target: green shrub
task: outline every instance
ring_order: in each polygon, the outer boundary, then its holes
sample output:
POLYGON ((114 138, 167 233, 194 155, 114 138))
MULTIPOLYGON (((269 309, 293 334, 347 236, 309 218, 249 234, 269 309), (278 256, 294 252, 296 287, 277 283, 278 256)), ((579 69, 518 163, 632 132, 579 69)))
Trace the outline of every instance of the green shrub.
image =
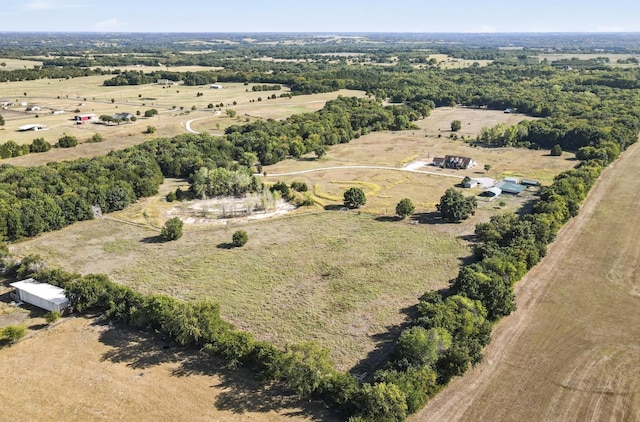
POLYGON ((26 328, 23 326, 13 325, 9 325, 0 330, 0 338, 3 338, 11 342, 15 342, 23 338, 26 334, 26 328))
POLYGON ((181 219, 177 217, 175 217, 168 220, 162 228, 161 233, 162 238, 166 241, 171 241, 179 239, 183 233, 183 223, 181 219))
POLYGON ((78 142, 76 137, 69 135, 65 135, 59 139, 56 145, 56 146, 60 148, 69 148, 77 146, 78 142))
POLYGON ((46 320, 48 324, 52 324, 56 322, 59 318, 60 320, 61 315, 59 311, 54 310, 45 314, 45 320, 46 320))
POLYGON ((248 235, 246 231, 242 230, 237 230, 239 231, 234 232, 232 236, 232 244, 236 247, 241 247, 245 245, 247 243, 248 239, 248 235))

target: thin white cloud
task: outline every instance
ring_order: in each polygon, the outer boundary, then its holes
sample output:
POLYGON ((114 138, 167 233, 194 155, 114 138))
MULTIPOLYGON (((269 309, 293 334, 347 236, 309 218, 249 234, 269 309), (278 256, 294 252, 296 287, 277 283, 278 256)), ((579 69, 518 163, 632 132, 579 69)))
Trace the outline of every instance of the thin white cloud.
POLYGON ((43 10, 50 10, 69 9, 83 7, 83 4, 71 3, 61 3, 57 1, 49 0, 35 0, 37 1, 32 1, 24 5, 24 9, 32 11, 43 10))
POLYGON ((623 32, 625 31, 624 27, 608 26, 598 26, 596 29, 597 32, 623 32))
POLYGON ((98 22, 93 25, 93 30, 101 32, 109 32, 121 30, 127 26, 126 22, 121 22, 116 18, 112 18, 102 21, 98 22))
POLYGON ((488 25, 484 24, 486 25, 481 25, 480 30, 479 32, 484 33, 492 33, 497 32, 497 29, 495 27, 488 25))

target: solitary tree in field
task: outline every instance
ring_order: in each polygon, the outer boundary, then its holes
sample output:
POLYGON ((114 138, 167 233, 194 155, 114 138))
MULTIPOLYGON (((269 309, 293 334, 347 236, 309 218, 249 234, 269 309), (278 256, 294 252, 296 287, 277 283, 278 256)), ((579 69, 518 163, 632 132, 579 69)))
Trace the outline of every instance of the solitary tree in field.
POLYGON ((234 232, 232 236, 232 244, 236 247, 241 247, 245 245, 247 243, 248 239, 248 235, 246 231, 242 230, 237 230, 239 231, 234 232))
POLYGON ((402 218, 403 219, 412 214, 415 210, 415 208, 412 202, 409 198, 404 198, 397 204, 396 209, 396 214, 402 218))
POLYGON ((451 130, 452 132, 456 132, 460 130, 462 125, 460 120, 453 120, 451 123, 451 130))
POLYGON ((6 123, 5 122, 4 118, 0 115, 0 126, 2 126, 6 123))
POLYGON ((553 156, 561 156, 563 151, 562 150, 561 146, 559 144, 555 144, 552 148, 550 152, 550 155, 553 156))
POLYGON ((475 210, 477 206, 477 202, 475 197, 466 197, 456 190, 450 187, 441 198, 440 203, 436 205, 437 209, 441 214, 443 221, 448 222, 459 222, 466 219, 471 215, 475 214, 475 210))
POLYGON ((491 170, 492 166, 489 164, 485 164, 484 166, 484 170, 487 172, 491 170))
POLYGON ((158 115, 158 111, 155 109, 149 109, 144 112, 144 117, 150 118, 151 117, 158 115))
POLYGON ((353 187, 349 189, 344 193, 344 205, 350 208, 358 208, 366 203, 366 197, 364 193, 360 188, 353 187))
POLYGON ((183 223, 181 219, 177 217, 175 217, 168 220, 163 227, 161 233, 162 238, 166 241, 171 241, 179 239, 182 235, 183 227, 183 223))

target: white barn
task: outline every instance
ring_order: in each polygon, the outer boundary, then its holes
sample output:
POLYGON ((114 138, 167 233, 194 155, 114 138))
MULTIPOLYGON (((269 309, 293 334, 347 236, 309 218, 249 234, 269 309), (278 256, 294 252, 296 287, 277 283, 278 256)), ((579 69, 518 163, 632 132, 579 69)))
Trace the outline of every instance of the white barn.
POLYGON ((62 312, 68 307, 69 301, 63 289, 47 283, 41 283, 32 278, 9 284, 15 288, 15 298, 23 302, 28 303, 46 310, 62 312))

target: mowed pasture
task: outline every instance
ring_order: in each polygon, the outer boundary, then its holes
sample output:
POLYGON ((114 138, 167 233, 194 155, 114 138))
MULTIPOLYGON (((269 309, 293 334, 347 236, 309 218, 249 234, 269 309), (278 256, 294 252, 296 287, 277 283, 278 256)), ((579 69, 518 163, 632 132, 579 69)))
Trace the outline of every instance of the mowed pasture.
POLYGON ((187 123, 193 120, 191 127, 193 131, 221 135, 228 126, 266 118, 282 119, 296 113, 317 111, 323 107, 326 101, 340 96, 363 96, 363 92, 346 90, 330 93, 282 98, 268 99, 273 93, 277 96, 290 91, 285 87, 277 91, 252 92, 252 84, 233 83, 223 84, 223 89, 210 89, 209 85, 201 86, 187 86, 181 85, 166 87, 156 84, 108 87, 101 84, 112 75, 53 80, 47 79, 5 83, 0 86, 0 98, 5 98, 16 103, 6 110, 0 110, 6 124, 0 127, 0 144, 12 140, 19 144, 28 144, 40 136, 53 145, 65 134, 75 136, 79 142, 78 147, 67 149, 53 149, 47 153, 31 154, 2 161, 17 165, 38 165, 53 161, 67 160, 106 154, 110 151, 124 148, 158 137, 171 137, 187 131, 187 123), (75 114, 113 115, 117 113, 130 113, 135 115, 140 112, 136 122, 109 125, 90 123, 79 125, 74 121, 75 114), (19 127, 35 123, 47 126, 48 130, 18 132, 19 127), (144 112, 154 107, 160 114, 151 118, 144 118, 144 112), (27 112, 22 102, 39 106, 41 110, 27 112), (95 134, 101 135, 105 141, 98 143, 86 142, 95 134), (225 114, 227 109, 236 110, 236 118, 231 118, 225 114), (148 125, 157 129, 154 134, 145 134, 148 125), (65 114, 52 114, 62 109, 65 114), (215 108, 207 108, 212 103, 215 108))
MULTIPOLYGON (((551 157, 548 151, 517 148, 491 148, 471 147, 466 141, 449 139, 451 120, 461 120, 462 128, 457 134, 458 138, 474 139, 484 126, 493 126, 499 123, 514 124, 527 117, 495 111, 458 107, 435 109, 428 118, 416 122, 419 128, 410 131, 372 133, 346 144, 341 144, 331 147, 326 156, 319 160, 308 157, 304 160, 286 160, 263 169, 268 173, 265 180, 269 182, 280 180, 289 183, 296 180, 306 182, 313 191, 314 197, 320 205, 334 205, 341 202, 343 192, 351 185, 359 187, 367 194, 367 203, 361 210, 375 214, 390 215, 395 214, 395 206, 403 197, 409 197, 414 203, 418 212, 434 212, 436 204, 446 189, 459 184, 464 177, 487 177, 499 179, 509 175, 539 180, 543 184, 550 184, 556 174, 575 166, 574 155, 566 152, 560 157, 551 157), (457 155, 471 157, 479 162, 476 166, 467 170, 442 169, 429 165, 435 157, 442 157, 446 155, 457 155), (434 174, 394 171, 416 162, 426 163, 415 170, 434 174), (389 168, 353 168, 351 166, 372 166, 389 168), (485 163, 492 167, 488 172, 484 170, 485 163)), ((521 202, 516 198, 504 195, 503 199, 509 204, 517 205, 521 202)), ((481 189, 467 189, 463 193, 478 195, 481 189)), ((478 221, 472 218, 471 227, 478 221)))
POLYGON ((35 66, 42 66, 42 62, 33 60, 27 60, 8 58, 4 58, 0 57, 0 70, 4 71, 8 71, 26 69, 31 69, 35 66))
POLYGON ((146 293, 164 293, 189 300, 209 298, 221 304, 222 315, 241 329, 251 331, 259 338, 279 344, 314 340, 332 351, 332 355, 341 370, 347 370, 366 358, 381 359, 385 354, 367 356, 384 344, 388 332, 404 322, 409 308, 417 303, 417 298, 426 291, 445 287, 471 252, 466 243, 453 235, 433 232, 427 225, 381 221, 370 215, 337 211, 315 213, 244 224, 187 230, 179 241, 161 243, 157 231, 108 219, 86 222, 15 245, 12 249, 19 255, 36 252, 51 265, 82 273, 107 273, 115 280, 146 293), (242 248, 230 248, 231 236, 238 227, 249 232, 249 242, 242 248))
POLYGON ((628 183, 628 175, 640 173, 640 147, 637 143, 624 153, 619 160, 606 169, 588 196, 579 215, 570 221, 559 233, 548 254, 516 287, 518 310, 497 325, 483 363, 453 383, 431 401, 413 420, 448 421, 606 421, 640 421, 640 248, 637 232, 640 222, 640 196, 635 185, 628 183))

